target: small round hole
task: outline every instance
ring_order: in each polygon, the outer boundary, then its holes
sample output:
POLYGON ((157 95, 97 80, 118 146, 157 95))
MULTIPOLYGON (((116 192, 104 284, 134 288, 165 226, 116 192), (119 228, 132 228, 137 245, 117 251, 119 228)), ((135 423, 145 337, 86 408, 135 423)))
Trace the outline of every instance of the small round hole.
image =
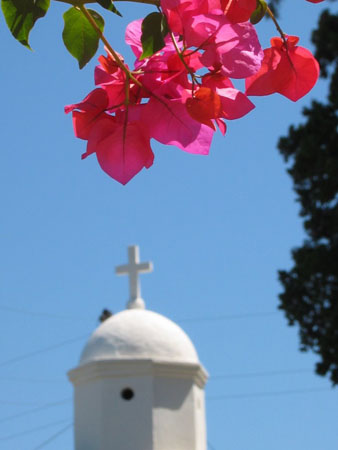
POLYGON ((130 400, 134 397, 134 391, 130 388, 124 388, 121 392, 121 397, 125 400, 129 401, 130 400))

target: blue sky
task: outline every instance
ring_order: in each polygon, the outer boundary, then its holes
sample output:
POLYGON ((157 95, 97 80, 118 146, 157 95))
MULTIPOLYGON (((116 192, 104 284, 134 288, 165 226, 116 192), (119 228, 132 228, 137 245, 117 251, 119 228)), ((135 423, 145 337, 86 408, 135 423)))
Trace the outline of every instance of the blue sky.
MULTIPOLYGON (((128 296, 127 279, 114 276, 114 267, 127 261, 127 245, 140 244, 141 259, 154 261, 155 271, 142 277, 142 293, 148 307, 177 321, 191 337, 210 376, 206 390, 208 435, 211 450, 281 450, 334 448, 338 440, 336 421, 338 411, 337 392, 331 390, 329 381, 314 375, 312 371, 316 356, 298 352, 297 329, 288 327, 282 313, 277 311, 279 287, 276 270, 291 267, 290 249, 300 244, 304 236, 292 185, 276 147, 278 137, 286 133, 288 126, 301 120, 300 111, 314 98, 324 98, 327 86, 321 80, 308 97, 295 104, 279 96, 255 99, 256 109, 243 119, 229 123, 227 136, 215 135, 209 157, 189 155, 175 148, 153 143, 156 163, 123 187, 101 172, 94 155, 81 162, 86 143, 73 137, 71 118, 63 113, 64 105, 81 100, 93 87, 94 60, 82 72, 63 46, 61 39, 63 5, 53 3, 48 16, 38 23, 31 36, 32 53, 16 43, 1 20, 0 35, 3 60, 2 68, 1 201, 2 206, 0 272, 1 349, 0 444, 3 450, 34 450, 52 438, 46 449, 73 450, 71 427, 57 438, 52 437, 72 422, 72 389, 65 373, 76 365, 86 338, 98 324, 97 318, 105 306, 116 312, 124 308, 128 296)), ((281 23, 286 33, 301 35, 300 45, 311 47, 308 37, 323 6, 302 1, 286 0, 281 13, 281 23)), ((106 15, 106 34, 116 50, 133 60, 122 39, 126 23, 152 11, 151 7, 121 3, 120 9, 125 18, 106 15)), ((272 23, 265 22, 257 26, 263 47, 275 33, 272 23)))

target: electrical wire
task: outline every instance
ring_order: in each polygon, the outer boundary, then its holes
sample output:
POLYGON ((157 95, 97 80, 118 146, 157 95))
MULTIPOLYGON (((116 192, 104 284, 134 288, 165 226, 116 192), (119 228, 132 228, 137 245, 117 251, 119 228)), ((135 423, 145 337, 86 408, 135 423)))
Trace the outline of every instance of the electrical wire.
POLYGON ((74 320, 85 321, 89 321, 90 319, 86 317, 68 315, 57 314, 45 312, 40 312, 19 308, 13 307, 5 305, 0 305, 0 310, 12 313, 18 313, 33 316, 41 317, 45 317, 57 319, 65 319, 74 320))
POLYGON ((8 360, 1 362, 0 363, 0 367, 4 367, 23 360, 52 350, 57 349, 66 345, 79 341, 88 337, 89 333, 86 334, 72 339, 70 339, 62 342, 58 344, 55 344, 51 346, 32 352, 12 358, 8 360))
POLYGON ((229 394, 214 396, 207 397, 207 400, 210 401, 230 399, 242 399, 251 398, 266 397, 277 396, 290 395, 299 394, 312 393, 317 392, 332 391, 332 388, 311 388, 307 389, 301 389, 281 391, 263 392, 250 393, 236 394, 229 394))
POLYGON ((0 441, 6 441, 19 437, 38 431, 60 424, 67 422, 69 423, 69 419, 64 419, 66 420, 61 420, 47 424, 37 427, 18 433, 6 436, 0 437, 0 441))
POLYGON ((218 321, 238 319, 255 318, 261 318, 275 315, 280 314, 278 311, 270 311, 268 312, 246 313, 240 314, 222 315, 205 317, 195 318, 189 318, 177 319, 176 322, 181 323, 189 323, 213 321, 218 321))
POLYGON ((275 376, 289 374, 297 374, 308 373, 313 372, 313 369, 288 369, 284 370, 277 370, 261 372, 241 373, 229 374, 225 374, 215 375, 210 377, 210 380, 213 381, 224 379, 241 378, 251 378, 258 377, 275 376))
POLYGON ((60 378, 61 379, 46 379, 30 378, 14 377, 16 376, 12 377, 0 377, 0 381, 17 382, 32 383, 36 384, 45 383, 55 384, 64 383, 65 380, 60 378))
MULTIPOLYGON (((261 318, 270 316, 280 314, 279 311, 269 311, 267 312, 262 312, 244 313, 224 315, 212 316, 208 317, 186 318, 178 318, 176 322, 184 323, 188 323, 210 321, 217 321, 238 319, 255 318, 261 318)), ((13 307, 5 305, 0 305, 0 310, 9 312, 25 314, 27 315, 41 317, 46 317, 58 319, 66 319, 86 321, 90 321, 90 319, 86 317, 80 316, 65 315, 43 312, 34 311, 20 308, 13 307)))
POLYGON ((0 404, 4 405, 17 406, 33 406, 39 404, 36 402, 28 402, 14 401, 0 400, 0 404))
POLYGON ((214 446, 211 444, 210 440, 207 440, 207 444, 209 449, 212 450, 216 450, 214 446))
POLYGON ((57 432, 55 433, 46 440, 32 450, 39 450, 47 445, 51 442, 53 441, 65 432, 72 427, 73 423, 71 423, 61 429, 57 432))
POLYGON ((32 409, 13 415, 0 419, 0 424, 1 424, 8 421, 26 416, 40 411, 45 410, 50 408, 68 403, 73 399, 69 398, 64 400, 56 402, 48 403, 32 409))

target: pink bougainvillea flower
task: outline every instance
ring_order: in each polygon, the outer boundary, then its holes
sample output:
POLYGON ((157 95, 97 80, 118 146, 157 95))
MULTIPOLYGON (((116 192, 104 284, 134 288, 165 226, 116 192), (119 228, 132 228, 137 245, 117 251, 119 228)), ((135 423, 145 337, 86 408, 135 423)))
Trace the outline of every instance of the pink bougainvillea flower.
POLYGON ((209 126, 214 129, 215 128, 211 120, 212 119, 220 118, 222 109, 221 100, 219 96, 216 92, 211 89, 207 87, 200 87, 194 94, 194 95, 186 100, 186 107, 189 114, 193 119, 201 123, 209 126))
POLYGON ((256 6, 256 0, 161 0, 161 7, 167 18, 171 30, 181 35, 184 35, 184 30, 188 30, 187 21, 192 17, 196 17, 201 14, 205 15, 210 13, 215 14, 220 16, 229 15, 228 20, 234 23, 247 21, 256 6))
MULTIPOLYGON (((85 159, 92 154, 96 152, 98 142, 106 137, 108 137, 116 127, 116 118, 108 114, 104 114, 98 117, 98 118, 87 131, 87 135, 83 139, 87 140, 86 152, 81 155, 81 159, 85 159)), ((74 115, 77 114, 80 118, 78 126, 85 128, 87 121, 86 115, 80 114, 83 112, 73 111, 73 122, 74 120, 74 115)))
MULTIPOLYGON (((232 49, 227 50, 228 46, 228 43, 221 34, 217 34, 215 41, 217 50, 216 54, 217 58, 221 65, 221 73, 229 77, 238 79, 247 77, 255 73, 260 69, 264 55, 262 48, 258 39, 256 31, 253 25, 247 22, 245 23, 237 24, 233 25, 233 30, 237 33, 236 44, 232 49)), ((205 64, 210 56, 205 52, 201 60, 205 64)))
POLYGON ((184 25, 186 18, 195 15, 208 12, 207 3, 206 1, 200 0, 198 1, 199 5, 196 5, 196 0, 161 0, 161 7, 167 19, 170 29, 174 32, 183 35, 184 25))
POLYGON ((89 137, 88 146, 94 147, 98 161, 102 169, 110 176, 122 184, 126 184, 139 172, 144 168, 148 168, 153 164, 154 156, 150 146, 150 138, 145 132, 141 123, 137 122, 120 123, 110 124, 109 129, 105 131, 99 128, 101 125, 99 121, 89 137))
POLYGON ((223 136, 226 134, 227 127, 226 126, 225 122, 221 119, 217 118, 219 119, 215 119, 215 121, 219 129, 223 136))
MULTIPOLYGON (((148 89, 147 95, 145 96, 149 97, 149 91, 163 96, 176 97, 181 95, 177 92, 180 86, 187 87, 191 87, 187 77, 187 70, 180 59, 176 52, 165 49, 162 54, 158 54, 145 61, 143 65, 138 67, 140 72, 139 79, 142 84, 148 89)), ((195 53, 184 58, 187 65, 194 71, 202 67, 199 58, 199 54, 195 53)))
POLYGON ((210 72, 203 76, 202 81, 203 86, 205 86, 209 87, 213 89, 222 88, 230 88, 228 87, 234 88, 233 84, 229 78, 223 75, 219 72, 210 72))
POLYGON ((73 112, 73 123, 75 135, 80 138, 88 141, 86 151, 82 156, 83 159, 95 152, 100 165, 105 172, 119 182, 125 184, 144 167, 148 168, 152 165, 154 157, 150 145, 150 139, 141 123, 133 120, 140 117, 138 113, 133 111, 137 107, 131 108, 131 112, 130 117, 125 118, 126 112, 113 116, 105 112, 108 102, 108 97, 106 91, 98 88, 93 91, 81 102, 77 104, 67 106, 65 109, 66 113, 73 112))
POLYGON ((235 23, 245 22, 249 20, 252 14, 255 10, 257 5, 257 0, 221 0, 221 6, 227 18, 230 22, 235 23))
POLYGON ((173 145, 189 153, 208 155, 214 131, 209 127, 194 120, 188 113, 184 104, 181 99, 175 99, 158 102, 153 96, 144 108, 142 114, 142 122, 147 129, 150 136, 165 145, 173 145))
POLYGON ((192 46, 201 47, 204 52, 201 58, 201 63, 206 67, 211 68, 216 67, 221 69, 222 74, 232 78, 245 78, 255 73, 260 69, 263 56, 263 52, 253 25, 249 23, 231 24, 226 17, 213 14, 204 15, 200 14, 187 20, 187 28, 185 32, 186 41, 188 46, 192 46))
MULTIPOLYGON (((136 57, 139 58, 143 52, 141 40, 142 30, 142 25, 143 19, 138 19, 128 24, 126 28, 125 37, 125 42, 130 45, 133 52, 136 57)), ((166 34, 164 41, 166 45, 164 51, 175 51, 173 43, 170 36, 166 34)), ((179 42, 178 46, 179 48, 183 45, 179 42)), ((176 36, 178 42, 178 36, 176 36)))
POLYGON ((198 52, 192 53, 186 56, 182 54, 186 65, 184 65, 178 54, 175 52, 167 56, 166 69, 162 74, 160 87, 158 91, 163 96, 168 96, 175 98, 181 97, 182 93, 182 89, 191 89, 191 83, 186 75, 188 75, 186 66, 194 73, 203 67, 200 61, 200 55, 198 52))
POLYGON ((235 88, 227 86, 228 82, 224 79, 224 85, 227 87, 222 87, 219 75, 214 83, 212 76, 210 76, 203 80, 203 86, 197 90, 193 97, 186 99, 186 107, 188 112, 192 118, 213 128, 214 126, 210 119, 218 119, 222 118, 232 120, 240 118, 250 112, 254 107, 253 103, 245 95, 235 88))
MULTIPOLYGON (((129 69, 120 54, 116 59, 106 48, 107 56, 99 56, 99 64, 95 69, 95 85, 99 87, 91 92, 82 102, 67 106, 64 111, 72 113, 75 136, 88 141, 83 158, 95 153, 102 169, 120 183, 125 184, 143 168, 149 168, 153 163, 154 157, 149 140, 153 138, 166 145, 173 145, 189 153, 208 155, 216 124, 223 135, 227 132, 225 120, 239 119, 248 113, 255 107, 246 95, 265 95, 277 92, 295 101, 307 93, 316 82, 319 74, 318 63, 309 51, 297 45, 298 38, 291 36, 285 41, 280 38, 272 38, 270 49, 262 50, 254 26, 248 21, 257 5, 257 0, 161 0, 161 8, 167 19, 171 32, 164 37, 164 47, 151 56, 142 59, 142 19, 134 21, 127 26, 125 38, 136 58, 133 71, 129 69), (230 78, 246 79, 246 94, 234 87, 230 78)), ((319 3, 323 0, 307 0, 313 3, 319 3)))
POLYGON ((187 47, 200 47, 205 49, 216 41, 216 35, 220 34, 223 40, 228 43, 228 51, 236 46, 238 36, 231 23, 223 16, 218 14, 199 14, 197 15, 193 15, 187 16, 185 24, 184 37, 187 47))
POLYGON ((105 91, 107 95, 108 100, 108 104, 107 109, 113 109, 122 105, 125 99, 126 89, 126 84, 127 82, 125 74, 122 70, 119 70, 113 77, 103 71, 100 66, 95 68, 95 84, 101 86, 105 91))
MULTIPOLYGON (((119 66, 107 51, 107 56, 100 55, 99 59, 100 65, 95 67, 94 75, 95 85, 101 86, 105 90, 107 94, 108 100, 108 104, 107 109, 115 109, 118 105, 122 105, 125 99, 126 89, 126 77, 125 73, 119 66)), ((122 56, 121 58, 122 62, 123 60, 122 56)))
POLYGON ((233 120, 238 119, 242 117, 247 114, 255 108, 254 104, 249 100, 245 94, 234 88, 225 88, 221 89, 215 89, 221 100, 222 110, 221 117, 222 117, 228 120, 233 120))
POLYGON ((143 167, 148 168, 153 164, 154 156, 150 146, 150 139, 144 129, 139 122, 133 121, 125 120, 125 112, 121 114, 123 120, 119 120, 116 116, 105 115, 95 122, 89 133, 88 138, 87 150, 83 157, 84 158, 95 152, 98 160, 102 169, 110 176, 119 182, 125 184, 137 174, 143 167))
POLYGON ((315 84, 319 76, 319 64, 310 51, 302 47, 297 46, 299 38, 295 36, 288 36, 286 46, 282 39, 277 37, 271 39, 271 48, 264 49, 264 59, 260 71, 254 75, 246 79, 246 94, 259 96, 264 95, 268 95, 277 92, 295 102, 309 92, 315 84))
POLYGON ((84 100, 78 103, 70 105, 65 106, 64 110, 66 114, 76 109, 78 110, 92 112, 104 111, 107 107, 108 103, 108 99, 106 94, 104 90, 97 88, 92 91, 86 96, 84 100))
MULTIPOLYGON (((99 56, 98 60, 100 63, 104 71, 109 74, 113 74, 118 71, 121 70, 117 62, 113 58, 110 54, 108 49, 105 47, 106 53, 107 51, 107 56, 101 55, 99 56)), ((123 56, 116 52, 116 53, 119 58, 121 62, 125 62, 123 56)))
POLYGON ((143 19, 140 19, 133 21, 127 25, 125 35, 125 41, 131 48, 135 56, 138 58, 141 56, 143 49, 142 51, 141 37, 142 31, 141 27, 142 25, 143 19))
POLYGON ((90 93, 88 95, 82 102, 75 104, 65 106, 65 112, 68 113, 73 111, 73 124, 75 136, 81 139, 88 140, 88 137, 92 128, 99 119, 103 116, 108 104, 108 98, 106 92, 102 89, 97 88, 90 93))
MULTIPOLYGON (((111 113, 124 105, 126 98, 126 92, 129 91, 129 103, 138 103, 143 97, 139 87, 132 81, 127 79, 125 72, 123 71, 108 53, 107 57, 101 56, 99 57, 100 65, 95 67, 94 76, 95 84, 103 88, 107 95, 108 101, 107 110, 111 113)), ((122 56, 120 59, 123 60, 122 56)))
POLYGON ((232 81, 218 73, 214 74, 208 74, 202 78, 202 85, 212 89, 219 95, 221 102, 221 117, 230 120, 238 119, 249 113, 256 106, 249 100, 245 94, 234 88, 232 81))
MULTIPOLYGON (((81 102, 77 104, 71 105, 65 107, 65 112, 68 113, 72 111, 74 132, 75 136, 81 139, 89 141, 92 131, 99 130, 102 135, 109 133, 110 128, 115 125, 115 118, 105 113, 108 102, 107 93, 102 89, 97 88, 93 91, 81 102)), ((82 155, 82 159, 84 159, 92 153, 95 152, 95 148, 88 143, 86 152, 82 155)))

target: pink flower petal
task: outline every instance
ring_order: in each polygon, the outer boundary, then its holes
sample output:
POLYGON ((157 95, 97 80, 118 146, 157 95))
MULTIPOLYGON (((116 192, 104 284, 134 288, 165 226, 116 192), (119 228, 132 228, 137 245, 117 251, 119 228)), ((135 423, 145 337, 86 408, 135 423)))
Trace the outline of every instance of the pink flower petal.
POLYGON ((126 125, 122 124, 118 124, 112 128, 112 132, 104 138, 98 141, 95 148, 98 161, 102 169, 110 176, 119 182, 125 184, 137 174, 144 167, 148 168, 153 164, 154 156, 150 146, 150 139, 144 132, 139 123, 133 122, 126 125))
POLYGON ((319 76, 319 64, 310 51, 302 47, 296 46, 299 38, 292 36, 288 37, 288 51, 286 51, 283 43, 280 38, 271 39, 272 47, 264 50, 264 58, 262 66, 259 72, 246 79, 246 95, 269 95, 276 92, 281 94, 293 101, 297 101, 309 92, 316 82, 319 76))
POLYGON ((222 89, 216 89, 217 94, 220 96, 222 108, 222 116, 226 119, 231 120, 238 119, 249 113, 251 110, 255 108, 254 104, 247 98, 247 96, 238 90, 233 88, 224 88, 222 89))
POLYGON ((225 135, 227 128, 225 123, 222 119, 216 118, 218 119, 215 119, 217 125, 219 129, 223 136, 225 135))
MULTIPOLYGON (((225 17, 216 16, 215 20, 219 21, 220 27, 215 30, 213 40, 205 41, 204 47, 205 51, 201 58, 201 62, 207 67, 217 67, 221 64, 221 73, 225 76, 233 78, 245 78, 257 72, 260 68, 264 56, 254 27, 250 23, 230 24, 225 17)), ((196 29, 192 33, 193 37, 200 29, 196 24, 196 29)), ((192 22, 191 26, 195 28, 196 17, 192 22)), ((205 35, 201 33, 201 37, 205 38, 205 35)))
POLYGON ((166 145, 174 145, 187 152, 197 154, 208 155, 213 135, 213 130, 209 127, 196 121, 190 117, 186 110, 185 105, 179 100, 165 101, 166 106, 156 99, 152 97, 144 109, 142 116, 142 121, 147 128, 151 137, 166 145))
POLYGON ((141 39, 142 31, 141 27, 142 25, 143 19, 138 19, 128 24, 126 29, 125 36, 125 42, 129 45, 130 45, 133 52, 138 59, 141 54, 142 54, 142 48, 141 39))
POLYGON ((65 113, 67 114, 75 109, 83 111, 96 111, 96 112, 105 110, 108 104, 108 99, 106 93, 103 89, 97 88, 89 93, 82 102, 75 104, 65 106, 65 113))

